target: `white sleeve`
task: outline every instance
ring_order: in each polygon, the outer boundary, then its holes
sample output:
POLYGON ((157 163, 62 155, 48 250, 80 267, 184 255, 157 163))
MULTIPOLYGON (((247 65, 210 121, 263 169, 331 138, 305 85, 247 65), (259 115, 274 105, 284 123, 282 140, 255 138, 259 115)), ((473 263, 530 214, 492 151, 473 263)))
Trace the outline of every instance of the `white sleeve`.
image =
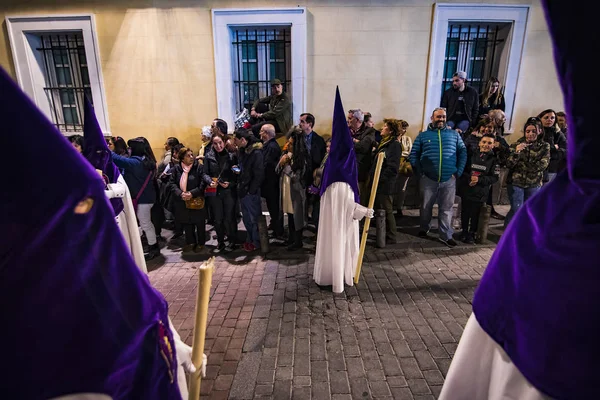
POLYGON ((118 183, 107 184, 107 190, 105 190, 105 195, 106 193, 107 198, 123 198, 125 195, 127 189, 125 184, 124 184, 120 182, 116 182, 118 183))
POLYGON ((358 220, 360 220, 364 218, 367 214, 369 209, 368 208, 363 206, 358 203, 355 203, 355 206, 353 214, 353 219, 358 220))

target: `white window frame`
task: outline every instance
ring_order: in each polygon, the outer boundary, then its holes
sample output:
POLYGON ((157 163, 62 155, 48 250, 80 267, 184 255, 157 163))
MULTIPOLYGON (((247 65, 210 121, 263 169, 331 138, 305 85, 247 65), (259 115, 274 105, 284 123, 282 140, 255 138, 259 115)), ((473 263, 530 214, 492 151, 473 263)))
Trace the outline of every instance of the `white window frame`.
POLYGON ((231 43, 230 28, 237 26, 279 26, 286 25, 291 26, 291 81, 292 87, 293 121, 298 121, 301 113, 306 111, 307 34, 306 11, 305 6, 295 8, 228 9, 212 9, 212 15, 216 84, 217 106, 218 117, 226 121, 230 131, 234 129, 233 123, 235 115, 233 84, 232 53, 233 47, 231 43))
POLYGON ((46 85, 45 78, 45 72, 39 61, 39 55, 28 42, 27 35, 30 34, 77 31, 81 32, 83 36, 95 113, 104 135, 110 135, 110 129, 106 99, 96 30, 94 14, 79 14, 73 15, 19 16, 6 16, 6 22, 18 83, 21 88, 34 102, 51 121, 53 112, 43 89, 46 85))
POLYGON ((524 45, 526 29, 530 5, 475 4, 459 4, 435 3, 434 16, 430 45, 430 51, 425 104, 422 129, 425 129, 430 122, 431 112, 440 105, 445 52, 447 41, 448 26, 450 21, 497 22, 507 22, 512 23, 512 29, 509 37, 510 45, 509 49, 505 82, 503 82, 506 107, 506 133, 512 133, 515 98, 518 85, 519 73, 524 45))

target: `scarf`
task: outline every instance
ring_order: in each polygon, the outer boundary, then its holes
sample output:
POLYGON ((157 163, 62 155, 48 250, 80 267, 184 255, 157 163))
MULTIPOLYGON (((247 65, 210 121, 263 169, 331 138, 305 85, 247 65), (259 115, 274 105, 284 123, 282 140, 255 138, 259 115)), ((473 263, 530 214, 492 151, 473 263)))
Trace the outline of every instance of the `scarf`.
POLYGON ((186 192, 187 190, 187 182, 189 174, 193 165, 194 164, 187 166, 182 161, 181 166, 183 171, 182 175, 180 179, 179 185, 182 192, 186 192))
POLYGON ((398 139, 396 138, 395 138, 391 135, 386 136, 388 137, 383 138, 379 145, 377 150, 379 151, 381 149, 390 142, 394 139, 398 139))

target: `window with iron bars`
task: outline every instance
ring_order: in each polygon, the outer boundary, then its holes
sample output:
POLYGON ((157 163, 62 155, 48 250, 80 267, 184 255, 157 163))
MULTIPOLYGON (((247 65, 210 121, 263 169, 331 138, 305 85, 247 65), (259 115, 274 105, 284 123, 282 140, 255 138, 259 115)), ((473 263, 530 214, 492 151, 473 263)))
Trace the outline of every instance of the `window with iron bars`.
POLYGON ((43 65, 46 85, 44 89, 46 97, 50 104, 51 113, 53 122, 59 130, 66 133, 83 131, 83 110, 84 98, 87 97, 92 103, 92 98, 89 74, 83 36, 80 32, 63 32, 65 33, 39 34, 41 46, 36 48, 42 55, 43 65))
POLYGON ((250 28, 240 27, 232 29, 233 63, 233 88, 236 113, 246 108, 250 110, 255 100, 262 97, 270 95, 270 80, 279 79, 282 83, 284 91, 292 96, 291 73, 291 32, 289 26, 278 27, 258 28, 254 27, 250 28))
POLYGON ((449 24, 448 30, 442 88, 442 93, 452 86, 452 75, 458 71, 466 71, 468 83, 480 93, 484 90, 487 80, 491 77, 497 77, 501 71, 503 62, 502 54, 511 25, 510 23, 479 23, 453 22, 449 24))

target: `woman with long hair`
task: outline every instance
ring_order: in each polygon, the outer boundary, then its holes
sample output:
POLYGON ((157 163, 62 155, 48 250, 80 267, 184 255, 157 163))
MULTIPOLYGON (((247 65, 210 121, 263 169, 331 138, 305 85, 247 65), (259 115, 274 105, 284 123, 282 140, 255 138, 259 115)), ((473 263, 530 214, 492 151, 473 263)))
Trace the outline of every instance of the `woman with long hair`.
MULTIPOLYGON (((376 160, 380 152, 384 153, 385 157, 382 166, 376 193, 375 202, 375 208, 385 210, 386 216, 386 243, 392 244, 396 244, 397 240, 397 235, 396 222, 393 213, 393 195, 395 194, 396 182, 400 165, 400 160, 402 153, 402 146, 397 138, 401 135, 402 125, 402 121, 395 119, 384 119, 384 124, 381 133, 382 138, 377 148, 374 158, 376 160)), ((373 183, 376 166, 376 161, 372 165, 370 173, 370 182, 373 183)))
POLYGON ((206 239, 206 209, 204 196, 204 192, 207 186, 215 188, 218 182, 212 182, 211 178, 205 173, 203 167, 194 156, 193 151, 189 148, 182 148, 178 153, 179 164, 174 166, 169 183, 173 197, 174 215, 176 222, 182 224, 185 235, 186 244, 183 248, 184 253, 191 252, 200 253, 204 251, 204 246, 206 239))
POLYGON ((544 141, 542 123, 539 118, 533 117, 528 119, 523 128, 524 136, 516 141, 511 147, 511 152, 506 161, 506 164, 509 170, 508 181, 508 193, 511 207, 509 212, 504 221, 505 228, 523 203, 538 192, 542 185, 544 172, 547 168, 550 161, 550 145, 544 141))
POLYGON ((551 182, 561 170, 562 162, 566 157, 566 148, 567 144, 565 135, 562 133, 557 121, 557 115, 555 111, 551 109, 548 109, 541 112, 538 116, 542 123, 544 132, 543 139, 545 141, 550 145, 550 162, 544 177, 544 183, 551 182))
POLYGON ((505 110, 505 101, 504 97, 502 93, 502 89, 499 80, 495 77, 490 77, 486 83, 484 91, 480 94, 479 101, 479 118, 482 118, 483 115, 487 115, 490 111, 496 109, 505 110))
POLYGON ((130 190, 133 201, 134 207, 142 229, 146 236, 148 243, 149 249, 145 259, 149 260, 154 258, 161 253, 157 242, 156 231, 151 219, 151 210, 155 203, 157 194, 154 181, 156 173, 156 160, 147 140, 141 136, 137 138, 130 139, 127 144, 131 150, 131 157, 126 157, 112 152, 112 159, 115 165, 124 171, 124 178, 130 190))
POLYGON ((226 148, 226 137, 219 133, 215 133, 212 137, 208 150, 204 155, 204 169, 213 182, 218 184, 215 195, 207 198, 208 202, 214 221, 214 227, 217 234, 217 246, 214 251, 216 253, 223 251, 228 252, 234 249, 236 238, 236 217, 235 208, 236 202, 234 194, 236 189, 235 184, 238 176, 232 172, 232 167, 238 164, 237 156, 228 152, 226 148), (229 242, 226 246, 225 239, 226 234, 229 242))
POLYGON ((305 136, 300 128, 295 125, 290 132, 290 136, 286 147, 287 151, 282 156, 276 168, 276 172, 281 175, 282 207, 283 212, 288 214, 288 227, 289 231, 288 242, 289 243, 288 250, 296 250, 303 247, 303 231, 306 224, 306 182, 304 178, 309 164, 309 153, 306 144, 305 136))

